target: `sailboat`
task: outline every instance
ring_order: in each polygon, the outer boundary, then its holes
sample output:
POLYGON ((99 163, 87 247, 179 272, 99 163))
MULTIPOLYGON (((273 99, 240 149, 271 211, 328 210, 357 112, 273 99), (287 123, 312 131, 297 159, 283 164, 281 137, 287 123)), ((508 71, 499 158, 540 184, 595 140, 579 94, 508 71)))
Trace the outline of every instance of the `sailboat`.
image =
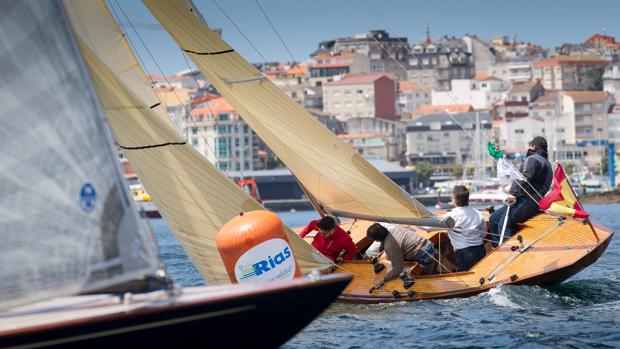
MULTIPOLYGON (((490 253, 467 272, 454 272, 454 256, 446 231, 446 227, 439 218, 397 186, 319 123, 301 106, 294 102, 207 26, 196 7, 188 0, 142 0, 149 10, 200 70, 260 137, 290 169, 319 213, 352 218, 341 225, 351 236, 361 250, 370 245, 365 236, 367 227, 376 221, 410 225, 419 234, 429 239, 438 251, 439 274, 415 277, 415 283, 405 283, 398 279, 389 281, 379 289, 373 287, 387 271, 375 274, 370 261, 344 261, 336 272, 352 272, 355 278, 338 299, 347 302, 370 303, 406 301, 470 296, 503 284, 529 284, 546 285, 561 282, 598 259, 607 247, 613 234, 608 228, 561 216, 543 213, 523 223, 520 231, 490 253)), ((390 261, 382 261, 389 267, 390 261)))
MULTIPOLYGON (((191 255, 204 275, 213 275, 206 287, 181 288, 165 277, 155 242, 146 225, 139 217, 123 179, 110 126, 120 146, 149 148, 157 140, 154 131, 173 130, 135 93, 94 55, 88 56, 68 15, 69 1, 19 1, 0 2, 0 39, 1 75, 5 83, 0 89, 0 119, 3 135, 0 139, 2 151, 0 197, 0 277, 0 347, 121 347, 138 342, 149 347, 210 345, 217 346, 278 347, 320 314, 336 297, 350 280, 350 276, 295 278, 276 282, 232 284, 229 278, 218 279, 221 256, 202 249, 199 255, 191 255), (128 103, 111 110, 114 101, 128 103), (119 130, 136 138, 120 138, 119 130), (121 110, 146 112, 125 113, 121 110), (98 71, 92 69, 99 62, 98 71)), ((204 164, 189 169, 204 181, 221 185, 211 193, 209 204, 228 200, 231 218, 246 210, 262 209, 231 182, 203 169, 204 164)), ((290 240, 300 270, 323 264, 321 258, 305 261, 304 252, 313 253, 302 242, 290 240)), ((141 174, 166 170, 174 161, 163 152, 157 152, 157 168, 140 167, 141 174)), ((199 210, 205 222, 216 226, 225 219, 224 210, 199 210)), ((100 9, 98 20, 107 14, 104 2, 77 2, 72 11, 83 5, 100 9)), ((165 187, 175 195, 182 196, 179 179, 165 187)), ((162 203, 162 188, 153 185, 155 199, 162 203)), ((170 210, 192 211, 172 200, 170 210)), ((129 69, 125 74, 140 77, 139 71, 129 69)), ((188 238, 195 232, 183 226, 183 232, 188 238)), ((175 133, 164 133, 174 140, 175 133)))

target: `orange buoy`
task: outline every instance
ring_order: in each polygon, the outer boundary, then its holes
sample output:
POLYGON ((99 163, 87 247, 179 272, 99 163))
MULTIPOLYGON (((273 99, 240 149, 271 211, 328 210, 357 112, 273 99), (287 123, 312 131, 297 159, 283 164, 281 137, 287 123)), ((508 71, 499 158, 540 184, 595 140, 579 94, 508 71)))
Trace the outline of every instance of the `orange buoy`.
POLYGON ((221 228, 216 237, 216 244, 226 268, 228 275, 233 283, 285 280, 301 276, 301 272, 292 251, 285 233, 283 224, 277 215, 268 211, 251 211, 235 217, 228 222, 221 228))

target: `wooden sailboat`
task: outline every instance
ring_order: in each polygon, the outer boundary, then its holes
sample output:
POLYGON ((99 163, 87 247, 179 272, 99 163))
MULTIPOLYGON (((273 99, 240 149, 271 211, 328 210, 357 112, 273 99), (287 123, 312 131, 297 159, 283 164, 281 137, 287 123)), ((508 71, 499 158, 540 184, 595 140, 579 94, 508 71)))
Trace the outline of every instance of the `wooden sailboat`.
POLYGON ((392 280, 379 290, 369 290, 383 274, 375 275, 371 263, 365 261, 341 263, 337 270, 355 274, 354 280, 341 296, 341 300, 353 302, 384 302, 466 296, 485 291, 499 284, 547 284, 560 282, 596 260, 604 251, 613 233, 606 228, 547 214, 542 214, 524 223, 521 231, 489 254, 468 272, 454 273, 450 265, 453 258, 444 225, 437 217, 373 167, 319 123, 301 106, 290 99, 206 25, 192 2, 185 0, 144 0, 145 5, 209 80, 252 128, 269 146, 293 173, 320 214, 330 213, 355 220, 344 226, 362 250, 369 245, 365 238, 366 228, 375 221, 411 225, 421 234, 429 238, 440 252, 438 261, 443 265, 442 274, 415 278, 416 283, 406 290, 400 280, 392 280), (434 227, 428 231, 417 226, 434 227))
MULTIPOLYGON (((230 181, 211 173, 206 165, 196 164, 188 171, 201 176, 201 180, 219 186, 206 201, 208 206, 228 200, 225 208, 183 207, 182 175, 170 176, 158 172, 192 154, 185 146, 174 146, 183 152, 178 158, 159 150, 147 150, 148 156, 157 158, 159 168, 145 168, 150 163, 137 161, 141 174, 150 173, 170 181, 169 194, 150 181, 156 201, 170 198, 168 211, 181 212, 190 224, 181 226, 184 241, 191 239, 201 246, 201 252, 191 256, 211 284, 224 285, 181 289, 165 278, 154 240, 138 216, 123 179, 109 127, 113 129, 118 143, 129 147, 151 149, 158 136, 169 135, 167 142, 174 142, 176 136, 169 126, 130 89, 104 64, 77 44, 67 12, 70 2, 4 1, 0 5, 0 48, 2 60, 1 75, 6 83, 0 89, 0 122, 5 133, 0 139, 3 160, 0 165, 3 181, 0 191, 0 277, 0 347, 120 347, 133 340, 152 347, 205 344, 217 345, 277 347, 299 331, 326 308, 350 280, 350 276, 295 279, 270 283, 231 284, 219 274, 218 255, 209 255, 206 246, 213 228, 244 209, 261 208, 230 181), (201 216, 206 233, 197 235, 191 224, 196 224, 201 216), (99 103, 105 108, 105 118, 99 103)), ((324 263, 300 238, 290 242, 301 269, 309 270, 324 263)), ((89 3, 75 1, 74 14, 96 3, 98 10, 105 10, 105 2, 89 3)), ((122 35, 111 30, 98 32, 116 44, 123 44, 122 35)), ((104 17, 80 18, 83 23, 93 24, 104 17)), ((136 70, 124 69, 125 76, 141 77, 136 70)))

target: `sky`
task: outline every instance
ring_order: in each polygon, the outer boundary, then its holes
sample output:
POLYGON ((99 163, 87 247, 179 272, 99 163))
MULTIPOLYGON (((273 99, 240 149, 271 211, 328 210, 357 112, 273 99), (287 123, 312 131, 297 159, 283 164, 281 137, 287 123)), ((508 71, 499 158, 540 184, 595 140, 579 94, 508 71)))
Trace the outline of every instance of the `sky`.
MULTIPOLYGON (((461 37, 466 33, 475 34, 485 39, 498 35, 516 36, 518 40, 535 43, 548 48, 555 47, 567 42, 576 43, 582 42, 594 33, 607 33, 620 39, 620 1, 616 0, 468 0, 409 0, 312 0, 306 1, 288 0, 193 0, 211 28, 222 28, 224 39, 243 56, 251 62, 263 62, 261 55, 268 61, 306 61, 321 41, 350 36, 376 29, 386 29, 392 37, 407 37, 410 44, 425 38, 426 24, 430 25, 431 37, 436 38, 445 35, 461 37), (257 1, 261 6, 291 52, 292 58, 257 5, 257 1), (258 50, 260 55, 227 18, 216 4, 220 6, 258 50)), ((161 29, 147 29, 157 22, 140 1, 132 0, 107 0, 117 18, 125 25, 131 41, 148 72, 158 72, 157 64, 164 74, 168 75, 189 68, 178 48, 167 33, 161 29), (135 25, 139 38, 128 25, 128 21, 135 25), (150 55, 140 41, 145 43, 150 55)))

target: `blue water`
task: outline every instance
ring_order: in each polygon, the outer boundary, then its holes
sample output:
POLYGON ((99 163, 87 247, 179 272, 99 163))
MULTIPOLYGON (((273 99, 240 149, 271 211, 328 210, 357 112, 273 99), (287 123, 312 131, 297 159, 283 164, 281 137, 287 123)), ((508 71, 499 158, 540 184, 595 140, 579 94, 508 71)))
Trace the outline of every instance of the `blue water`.
MULTIPOLYGON (((620 243, 618 237, 614 237, 604 255, 597 262, 558 286, 549 289, 533 286, 503 286, 472 298, 377 305, 358 305, 335 303, 322 315, 286 344, 285 348, 357 348, 380 347, 392 348, 409 347, 443 347, 466 348, 489 347, 524 347, 528 348, 563 347, 581 348, 586 347, 620 347, 620 243)), ((166 270, 177 283, 186 286, 204 284, 202 279, 161 219, 150 221, 159 243, 166 270)), ((620 204, 606 205, 587 205, 585 209, 590 212, 594 221, 610 227, 616 232, 620 232, 620 204)), ((288 226, 299 226, 318 216, 313 212, 278 212, 280 216, 288 226)))

